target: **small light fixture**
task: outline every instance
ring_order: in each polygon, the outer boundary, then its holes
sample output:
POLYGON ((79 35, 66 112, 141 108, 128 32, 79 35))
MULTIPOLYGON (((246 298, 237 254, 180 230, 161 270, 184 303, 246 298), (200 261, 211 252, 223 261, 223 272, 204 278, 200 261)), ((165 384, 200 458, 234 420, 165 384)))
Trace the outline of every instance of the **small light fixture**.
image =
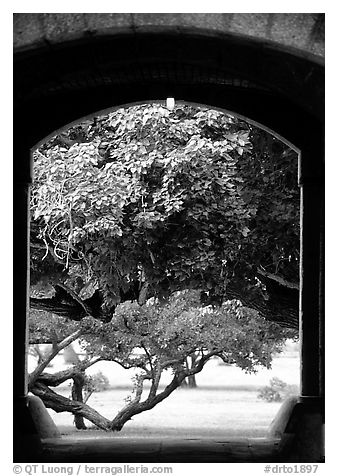
POLYGON ((170 110, 172 111, 174 109, 175 105, 175 99, 171 97, 170 97, 166 99, 166 107, 170 110))

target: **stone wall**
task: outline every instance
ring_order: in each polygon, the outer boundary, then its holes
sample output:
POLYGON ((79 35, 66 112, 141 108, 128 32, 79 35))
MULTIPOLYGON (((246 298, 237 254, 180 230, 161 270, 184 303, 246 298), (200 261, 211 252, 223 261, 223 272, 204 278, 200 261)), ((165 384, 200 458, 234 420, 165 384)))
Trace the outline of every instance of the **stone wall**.
POLYGON ((179 30, 185 28, 202 29, 220 33, 243 35, 262 40, 271 41, 287 47, 296 48, 304 52, 324 57, 324 28, 325 14, 314 13, 201 13, 89 13, 15 13, 14 18, 14 50, 24 50, 48 44, 52 44, 92 36, 110 34, 120 31, 132 31, 143 30, 149 27, 157 27, 162 30, 168 28, 179 30))

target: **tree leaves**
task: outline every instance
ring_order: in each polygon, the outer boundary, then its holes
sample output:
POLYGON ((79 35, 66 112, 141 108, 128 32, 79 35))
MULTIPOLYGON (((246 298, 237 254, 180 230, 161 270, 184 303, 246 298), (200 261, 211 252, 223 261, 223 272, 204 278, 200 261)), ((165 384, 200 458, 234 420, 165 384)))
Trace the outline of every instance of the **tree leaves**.
POLYGON ((173 294, 168 303, 162 306, 153 299, 142 306, 136 303, 126 302, 118 306, 111 322, 107 324, 89 321, 87 327, 82 325, 86 332, 81 339, 82 346, 91 357, 101 357, 107 360, 114 360, 124 366, 144 369, 149 366, 150 358, 152 363, 157 362, 163 368, 176 368, 172 361, 182 363, 187 356, 198 353, 216 352, 229 362, 233 363, 247 371, 254 371, 258 365, 269 366, 274 352, 279 351, 288 335, 287 331, 280 330, 277 325, 268 323, 258 316, 257 312, 241 306, 239 301, 228 301, 219 308, 201 306, 198 292, 187 291, 173 294))
POLYGON ((107 305, 119 302, 122 290, 146 279, 155 294, 159 295, 190 287, 214 289, 222 296, 226 291, 226 281, 240 275, 251 281, 256 266, 262 266, 268 271, 281 271, 286 277, 297 268, 298 211, 295 155, 283 144, 264 132, 228 114, 190 105, 180 105, 172 112, 156 103, 120 109, 77 125, 46 143, 34 154, 36 179, 32 191, 32 221, 39 231, 35 238, 63 264, 69 274, 78 273, 86 284, 93 279, 103 294, 107 305))

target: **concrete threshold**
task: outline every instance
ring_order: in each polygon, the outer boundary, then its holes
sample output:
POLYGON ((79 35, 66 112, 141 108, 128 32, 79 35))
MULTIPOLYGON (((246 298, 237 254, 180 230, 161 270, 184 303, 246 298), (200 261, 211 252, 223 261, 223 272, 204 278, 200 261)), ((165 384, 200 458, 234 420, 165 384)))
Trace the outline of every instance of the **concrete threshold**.
POLYGON ((103 437, 99 439, 94 438, 76 439, 50 438, 42 441, 43 451, 40 462, 60 462, 79 463, 84 462, 101 463, 105 462, 110 463, 167 462, 189 462, 193 463, 202 462, 208 463, 217 462, 277 462, 282 461, 279 454, 279 447, 280 439, 272 438, 231 438, 227 437, 223 439, 217 438, 191 438, 179 439, 171 437, 159 439, 153 438, 140 439, 140 438, 103 437))

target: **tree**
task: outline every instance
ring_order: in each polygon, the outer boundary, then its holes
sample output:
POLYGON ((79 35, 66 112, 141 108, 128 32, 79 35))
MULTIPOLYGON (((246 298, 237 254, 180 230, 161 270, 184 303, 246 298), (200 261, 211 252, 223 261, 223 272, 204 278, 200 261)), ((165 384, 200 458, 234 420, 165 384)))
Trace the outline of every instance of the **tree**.
POLYGON ((298 328, 299 196, 297 184, 297 158, 295 152, 269 134, 229 115, 200 107, 185 105, 170 111, 157 104, 147 104, 118 110, 79 124, 53 138, 35 152, 35 183, 32 190, 31 277, 33 284, 52 285, 52 292, 31 299, 31 308, 48 310, 78 320, 88 315, 109 322, 118 303, 134 299, 142 304, 151 296, 165 300, 175 291, 185 289, 200 289, 205 304, 220 303, 227 299, 238 299, 248 307, 258 310, 265 319, 293 328, 298 328))
MULTIPOLYGON (((38 360, 36 368, 29 374, 29 389, 37 395, 41 396, 46 405, 56 411, 71 411, 74 415, 74 422, 77 429, 87 429, 84 420, 84 415, 79 407, 82 403, 86 409, 87 407, 86 403, 91 395, 96 390, 95 383, 85 374, 85 370, 101 359, 86 359, 82 361, 78 358, 71 367, 64 371, 58 372, 54 374, 47 374, 45 371, 53 360, 60 352, 68 349, 79 337, 85 333, 88 325, 87 320, 83 320, 80 325, 73 321, 50 313, 45 311, 39 311, 31 310, 29 318, 29 341, 31 346, 37 347, 42 343, 47 344, 51 344, 51 351, 43 354, 38 353, 38 360), (48 386, 57 386, 68 380, 72 380, 71 399, 59 395, 50 389, 46 384, 46 377, 48 386), (83 395, 84 388, 88 391, 86 396, 83 395)), ((99 414, 89 407, 87 413, 89 413, 94 418, 100 418, 99 414)))
POLYGON ((255 372, 258 366, 270 367, 273 352, 280 351, 286 338, 291 336, 290 331, 283 330, 276 324, 267 322, 254 311, 244 307, 237 301, 229 301, 217 307, 201 305, 198 292, 187 291, 173 294, 167 303, 161 304, 152 299, 142 306, 135 302, 126 302, 118 306, 110 322, 104 323, 91 317, 83 318, 76 331, 64 338, 63 330, 68 326, 71 333, 74 322, 58 317, 51 317, 54 322, 55 333, 51 327, 45 328, 45 320, 36 318, 31 321, 31 334, 44 332, 46 338, 51 334, 59 333, 61 342, 56 343, 49 357, 32 372, 29 379, 29 390, 43 399, 46 406, 58 411, 69 411, 79 418, 86 418, 102 429, 109 431, 120 431, 132 417, 142 412, 150 410, 172 394, 182 383, 185 379, 200 372, 211 358, 217 356, 227 363, 236 365, 247 372, 255 372), (84 378, 83 372, 99 360, 114 361, 126 369, 135 368, 138 372, 135 377, 133 394, 126 400, 126 404, 111 421, 107 419, 83 402, 82 396, 76 401, 60 396, 50 388, 70 379, 74 380, 84 378), (75 339, 79 339, 87 356, 85 360, 63 371, 52 374, 45 372, 46 364, 54 355, 56 350, 60 350, 75 339), (159 385, 163 371, 171 371, 171 381, 163 388, 159 385), (145 381, 150 382, 149 388, 145 388, 145 381), (57 325, 61 318, 64 327, 57 325), (188 366, 186 361, 193 356, 188 366))

